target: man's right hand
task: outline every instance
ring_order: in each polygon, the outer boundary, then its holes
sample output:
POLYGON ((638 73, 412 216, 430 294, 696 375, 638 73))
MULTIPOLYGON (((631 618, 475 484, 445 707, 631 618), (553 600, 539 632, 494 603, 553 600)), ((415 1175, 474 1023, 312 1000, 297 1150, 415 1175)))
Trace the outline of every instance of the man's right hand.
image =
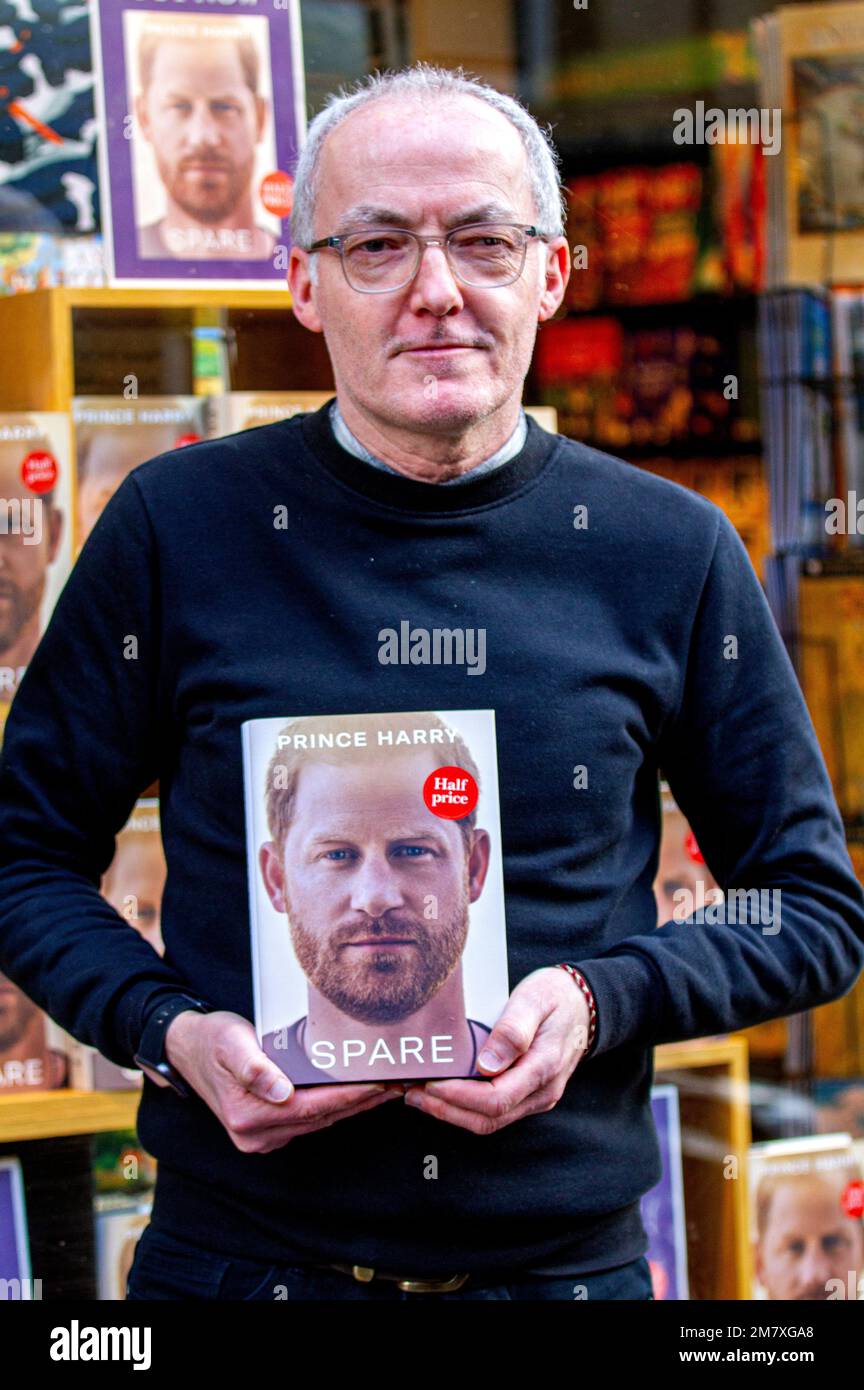
POLYGON ((323 1129, 340 1120, 372 1108, 390 1099, 404 1096, 402 1085, 337 1084, 295 1088, 287 1077, 262 1051, 253 1025, 242 1016, 225 1010, 204 1014, 188 1010, 177 1015, 165 1034, 165 1051, 169 1062, 217 1115, 236 1147, 245 1153, 267 1153, 284 1146, 297 1136, 323 1129))

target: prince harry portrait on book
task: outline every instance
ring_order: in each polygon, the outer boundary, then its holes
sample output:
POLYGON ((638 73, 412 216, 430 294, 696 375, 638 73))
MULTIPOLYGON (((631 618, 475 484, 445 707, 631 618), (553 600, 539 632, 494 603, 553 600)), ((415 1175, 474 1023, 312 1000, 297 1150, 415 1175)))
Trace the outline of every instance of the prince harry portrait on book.
MULTIPOLYGON (((308 1014, 263 1036, 263 1050, 296 1084, 476 1075, 476 1055, 492 1028, 465 1016, 462 959, 469 929, 469 908, 482 894, 490 859, 490 833, 476 826, 477 807, 461 819, 443 819, 426 809, 420 793, 426 778, 445 761, 466 769, 479 783, 479 773, 465 742, 448 734, 447 752, 424 745, 389 748, 385 761, 376 747, 316 748, 322 731, 333 729, 332 717, 298 719, 286 728, 306 733, 274 751, 267 773, 267 817, 271 838, 259 851, 260 871, 273 908, 287 917, 295 956, 308 981, 308 1014)), ((442 721, 432 713, 378 716, 397 737, 401 728, 411 733, 443 730, 442 721)), ((339 719, 340 730, 370 730, 377 717, 363 714, 339 719)))

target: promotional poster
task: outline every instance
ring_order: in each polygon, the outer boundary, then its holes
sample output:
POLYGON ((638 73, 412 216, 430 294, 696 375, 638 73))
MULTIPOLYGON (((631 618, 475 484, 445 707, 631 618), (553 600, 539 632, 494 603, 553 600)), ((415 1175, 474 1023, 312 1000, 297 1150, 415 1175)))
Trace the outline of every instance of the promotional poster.
POLYGON ((242 738, 256 1028, 264 1050, 297 1085, 478 1076, 476 1058, 509 997, 495 723, 492 709, 262 718, 243 723, 242 738))
POLYGON ((162 453, 203 439, 206 434, 206 399, 194 396, 151 396, 128 400, 121 397, 75 397, 72 402, 77 470, 77 511, 76 546, 80 549, 110 498, 130 471, 139 464, 162 453))
POLYGON ((681 1136, 678 1089, 671 1084, 652 1087, 651 1106, 661 1152, 663 1172, 660 1182, 641 1199, 641 1216, 650 1243, 646 1254, 651 1270, 655 1300, 681 1301, 689 1299, 686 1229, 681 1148, 681 1136))
POLYGON ((753 1144, 749 1152, 749 1182, 754 1279, 752 1297, 757 1300, 856 1300, 864 1294, 864 1173, 859 1155, 848 1133, 832 1134, 753 1144))
POLYGON ((252 288, 284 288, 294 167, 306 120, 298 0, 276 7, 261 0, 247 0, 240 9, 209 0, 158 6, 153 0, 93 0, 93 40, 98 112, 105 133, 100 152, 100 182, 109 279, 114 285, 237 285, 252 288))
POLYGON ((0 529, 5 559, 0 576, 0 730, 4 727, 9 706, 72 566, 73 489, 68 414, 57 412, 0 413, 0 529))

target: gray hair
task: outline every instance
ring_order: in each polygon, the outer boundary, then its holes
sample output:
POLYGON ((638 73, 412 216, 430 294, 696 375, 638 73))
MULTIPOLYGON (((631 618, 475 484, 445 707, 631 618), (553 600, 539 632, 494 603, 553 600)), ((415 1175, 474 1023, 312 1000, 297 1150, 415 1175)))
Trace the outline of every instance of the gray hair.
MULTIPOLYGON (((348 91, 341 89, 329 97, 326 104, 310 123, 305 142, 296 166, 291 224, 292 240, 296 246, 307 249, 314 239, 314 209, 319 183, 321 149, 329 133, 355 110, 384 98, 414 98, 468 96, 478 98, 505 116, 517 130, 525 149, 538 229, 552 236, 563 235, 564 207, 558 155, 550 136, 519 101, 481 81, 466 75, 461 67, 454 70, 419 62, 402 70, 370 74, 348 91)), ((313 256, 309 269, 315 269, 313 256)))

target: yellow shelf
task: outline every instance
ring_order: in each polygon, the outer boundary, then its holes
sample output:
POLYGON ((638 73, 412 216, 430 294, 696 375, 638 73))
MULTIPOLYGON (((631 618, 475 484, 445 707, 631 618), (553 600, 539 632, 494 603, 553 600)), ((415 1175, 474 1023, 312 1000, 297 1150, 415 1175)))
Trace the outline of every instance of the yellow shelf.
POLYGON ((189 287, 170 289, 91 287, 55 287, 31 292, 31 297, 50 296, 55 304, 68 308, 82 307, 114 309, 120 308, 201 307, 217 307, 229 309, 256 308, 289 308, 292 301, 286 283, 282 289, 254 290, 189 287))
MULTIPOLYGON (((143 311, 186 312, 195 324, 217 323, 220 311, 261 312, 283 311, 289 317, 292 301, 287 285, 282 289, 255 290, 207 288, 157 289, 130 289, 103 287, 55 287, 0 297, 0 341, 5 346, 0 356, 0 411, 67 411, 75 391, 75 361, 76 311, 102 311, 117 316, 121 325, 124 312, 143 311)), ((134 337, 130 342, 126 372, 135 372, 134 337)))
POLYGON ((34 1091, 0 1096, 0 1143, 4 1144, 74 1135, 135 1128, 140 1091, 94 1092, 69 1089, 52 1091, 34 1091))

